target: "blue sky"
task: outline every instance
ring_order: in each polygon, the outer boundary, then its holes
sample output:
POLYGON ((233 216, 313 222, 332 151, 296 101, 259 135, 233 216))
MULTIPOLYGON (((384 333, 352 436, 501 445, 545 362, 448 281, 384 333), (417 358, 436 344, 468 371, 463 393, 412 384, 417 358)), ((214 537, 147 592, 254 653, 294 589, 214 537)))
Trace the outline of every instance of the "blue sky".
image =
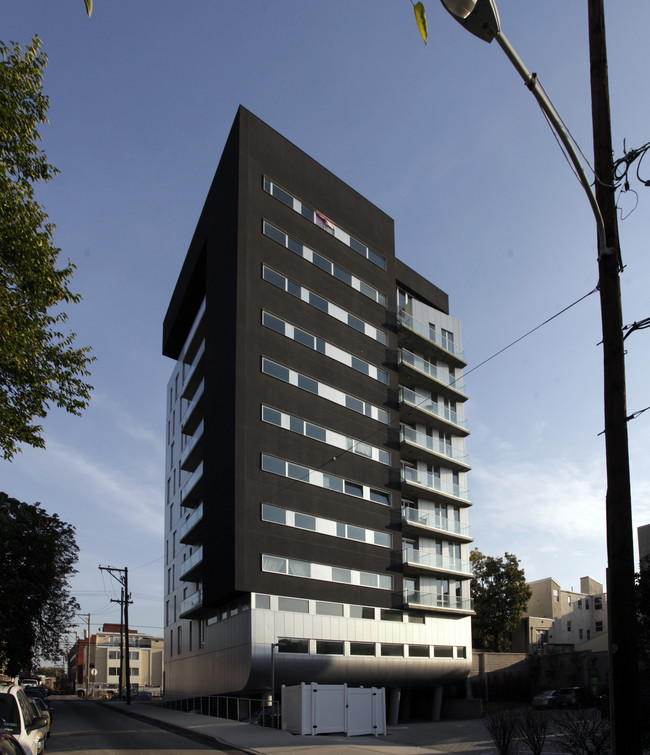
MULTIPOLYGON (((82 0, 4 0, 1 39, 26 43, 38 33, 50 58, 44 86, 51 99, 50 125, 42 129, 44 148, 62 175, 38 192, 56 229, 55 242, 78 267, 74 282, 84 301, 68 310, 79 344, 94 348, 93 403, 81 419, 54 410, 46 422, 47 451, 26 448, 12 463, 0 462, 0 489, 23 501, 38 502, 76 527, 81 553, 73 588, 94 626, 119 619, 116 584, 97 565, 129 567, 133 625, 146 631, 162 630, 165 386, 173 365, 160 355, 162 319, 237 107, 243 104, 395 219, 397 256, 450 294, 451 313, 461 320, 468 370, 596 287, 596 228, 586 197, 567 165, 537 105, 500 49, 468 35, 435 0, 428 0, 429 45, 419 38, 410 0, 236 1, 96 0, 92 20, 86 17, 82 0)), ((604 454, 599 300, 595 294, 467 377, 472 530, 477 548, 489 555, 517 554, 530 580, 553 576, 568 590, 585 574, 605 582, 604 454)), ((585 153, 592 155, 586 2, 547 1, 533 5, 499 0, 502 28, 530 70, 536 72, 585 153)), ((643 0, 606 3, 614 156, 650 141, 647 48, 650 5, 643 0)), ((650 190, 632 178, 639 205, 631 192, 622 197, 623 304, 625 324, 648 317, 650 190)), ((650 411, 629 424, 635 526, 650 522, 650 411)), ((641 330, 627 340, 628 413, 650 406, 650 335, 641 330)))

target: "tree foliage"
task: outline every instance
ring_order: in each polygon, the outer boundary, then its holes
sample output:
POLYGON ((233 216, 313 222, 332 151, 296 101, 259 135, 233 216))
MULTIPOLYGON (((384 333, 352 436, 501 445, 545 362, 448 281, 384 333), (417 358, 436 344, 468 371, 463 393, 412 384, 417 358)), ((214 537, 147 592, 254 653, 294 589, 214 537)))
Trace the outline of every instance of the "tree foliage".
POLYGON ((640 570, 636 577, 637 622, 639 634, 639 654, 641 665, 644 670, 650 669, 650 556, 646 556, 640 560, 640 570))
POLYGON ((473 549, 470 554, 474 575, 472 587, 475 615, 472 621, 473 645, 478 649, 506 652, 510 649, 511 643, 509 634, 517 629, 531 596, 531 590, 526 583, 524 571, 520 566, 520 561, 513 555, 506 552, 502 558, 485 556, 477 549, 473 549))
POLYGON ((60 251, 53 243, 53 226, 35 196, 34 184, 52 179, 57 173, 39 146, 39 126, 47 122, 48 98, 42 91, 43 73, 48 62, 37 36, 24 50, 18 45, 0 43, 0 455, 11 460, 22 442, 37 447, 45 446, 39 421, 46 416, 52 404, 78 415, 87 406, 92 388, 86 381, 92 359, 87 348, 74 347, 75 333, 63 331, 67 316, 61 306, 81 300, 69 287, 75 266, 70 262, 62 268, 56 267, 60 251))
POLYGON ((0 531, 2 535, 2 549, 3 567, 0 582, 0 670, 10 675, 31 670, 34 657, 53 658, 61 654, 60 644, 79 607, 75 599, 70 593, 69 579, 76 573, 75 565, 79 556, 74 527, 60 520, 57 514, 50 515, 37 504, 28 504, 9 497, 6 493, 0 492, 0 531))

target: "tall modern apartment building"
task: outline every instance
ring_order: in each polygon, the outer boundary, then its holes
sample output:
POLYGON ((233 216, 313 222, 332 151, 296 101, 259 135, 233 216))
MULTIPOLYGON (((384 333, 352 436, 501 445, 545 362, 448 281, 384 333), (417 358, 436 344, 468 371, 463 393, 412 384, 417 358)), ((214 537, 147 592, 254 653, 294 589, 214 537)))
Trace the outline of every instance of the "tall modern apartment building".
POLYGON ((163 353, 175 361, 166 395, 167 419, 165 550, 165 682, 167 694, 268 694, 273 664, 276 685, 314 682, 429 690, 437 701, 443 687, 464 681, 471 665, 471 617, 467 473, 464 368, 459 322, 449 315, 448 295, 395 258, 393 221, 374 205, 242 107, 236 117, 164 319, 163 353))

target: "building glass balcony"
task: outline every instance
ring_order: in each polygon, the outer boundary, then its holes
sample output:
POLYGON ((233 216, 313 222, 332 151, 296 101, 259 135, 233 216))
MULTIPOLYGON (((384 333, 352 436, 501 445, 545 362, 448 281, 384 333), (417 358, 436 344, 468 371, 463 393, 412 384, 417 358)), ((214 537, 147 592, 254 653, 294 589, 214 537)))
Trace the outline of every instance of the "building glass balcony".
POLYGON ((181 564, 180 575, 180 579, 187 581, 196 581, 192 579, 195 575, 203 559, 203 549, 201 545, 181 564))
POLYGON ((198 590, 198 591, 189 596, 180 603, 180 616, 183 617, 184 615, 201 607, 203 603, 203 595, 202 590, 198 590))
POLYGON ((185 507, 195 508, 202 501, 203 491, 203 464, 202 460, 193 473, 186 479, 181 488, 181 505, 185 507))
POLYGON ((457 484, 448 482, 433 474, 410 467, 403 466, 401 472, 402 483, 413 485, 431 492, 458 499, 468 503, 469 501, 469 491, 457 484))
POLYGON ((447 337, 436 331, 428 324, 422 323, 404 310, 401 310, 397 315, 398 324, 408 331, 416 336, 415 341, 422 343, 423 348, 420 350, 428 349, 450 363, 459 366, 466 366, 464 359, 464 353, 462 349, 447 337))
POLYGON ((182 525, 179 532, 179 538, 181 543, 188 543, 192 544, 197 541, 199 535, 196 531, 198 527, 202 522, 203 518, 203 503, 201 503, 190 515, 182 525))
POLYGON ((473 613, 473 599, 433 592, 404 590, 404 602, 407 607, 412 608, 423 608, 433 610, 441 610, 450 612, 467 613, 473 613))
POLYGON ((417 431, 410 427, 402 425, 400 429, 400 437, 401 443, 407 443, 415 446, 437 456, 442 457, 447 461, 452 468, 457 468, 465 470, 469 469, 468 458, 468 454, 462 450, 458 449, 438 438, 431 437, 424 433, 417 431))
MULTIPOLYGON (((460 400, 467 399, 464 383, 462 379, 453 377, 450 373, 439 368, 430 362, 406 349, 400 349, 398 353, 398 360, 400 365, 404 365, 435 382, 460 400)), ((430 381, 422 381, 425 383, 430 381)))
POLYGON ((400 386, 399 393, 400 410, 403 417, 414 422, 418 419, 430 423, 439 427, 454 430, 457 434, 467 435, 466 422, 457 412, 443 404, 433 401, 431 397, 421 397, 413 390, 405 386, 400 386))
POLYGON ((403 525, 411 526, 417 529, 424 529, 453 535, 468 541, 472 539, 470 533, 471 529, 469 525, 463 524, 458 521, 432 513, 431 514, 423 513, 409 507, 404 507, 402 513, 403 525))
POLYGON ((471 576, 473 572, 471 562, 430 552, 412 548, 405 548, 403 551, 403 563, 407 566, 428 570, 451 572, 465 576, 471 576))

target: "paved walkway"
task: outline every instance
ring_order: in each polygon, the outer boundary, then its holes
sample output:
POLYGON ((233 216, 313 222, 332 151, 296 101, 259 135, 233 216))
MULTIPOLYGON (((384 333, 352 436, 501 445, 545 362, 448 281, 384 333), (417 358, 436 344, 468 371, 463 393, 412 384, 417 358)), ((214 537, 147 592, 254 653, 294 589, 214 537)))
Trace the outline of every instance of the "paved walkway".
MULTIPOLYGON (((385 736, 346 737, 341 735, 302 736, 279 730, 191 713, 172 710, 155 703, 134 703, 128 707, 123 703, 108 703, 127 715, 131 713, 137 716, 215 739, 219 742, 249 753, 264 755, 324 755, 328 752, 333 752, 337 755, 368 755, 372 753, 383 755, 440 755, 446 753, 496 755, 496 750, 486 730, 482 720, 458 721, 443 721, 435 723, 418 723, 389 726, 385 736)), ((544 749, 544 755, 557 755, 558 751, 550 741, 544 749)))

